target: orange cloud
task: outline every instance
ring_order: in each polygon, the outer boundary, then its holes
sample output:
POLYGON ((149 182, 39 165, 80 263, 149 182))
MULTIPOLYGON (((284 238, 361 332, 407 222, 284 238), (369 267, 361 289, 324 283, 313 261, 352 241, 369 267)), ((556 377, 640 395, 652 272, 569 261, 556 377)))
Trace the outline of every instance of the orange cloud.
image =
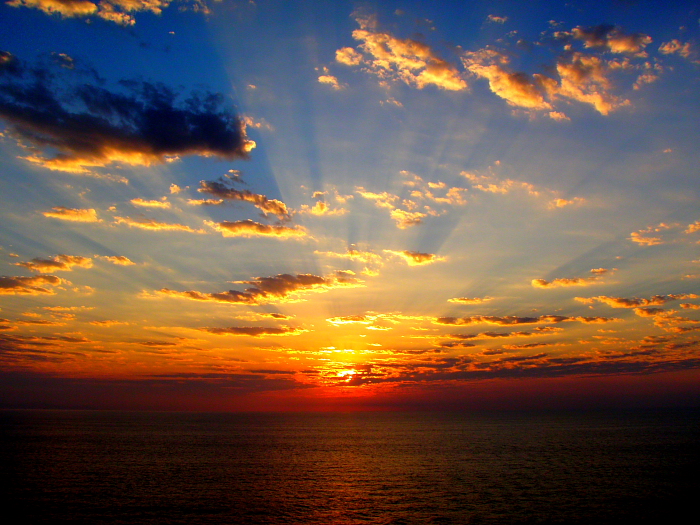
POLYGON ((670 294, 666 295, 655 295, 648 299, 642 298, 629 298, 602 296, 591 297, 589 298, 575 297, 576 300, 585 304, 591 304, 595 302, 603 303, 614 308, 632 308, 662 305, 670 301, 688 299, 694 299, 700 297, 695 294, 670 294))
POLYGON ((575 27, 572 31, 573 37, 578 40, 582 40, 586 48, 604 48, 614 53, 632 54, 638 56, 646 56, 644 48, 653 41, 649 36, 641 33, 629 34, 624 34, 619 28, 608 25, 601 25, 593 27, 586 28, 579 26, 575 27))
POLYGON ((95 209, 76 209, 59 206, 52 208, 52 211, 43 212, 43 215, 47 217, 77 222, 102 222, 98 218, 95 209))
POLYGON ((139 198, 131 199, 131 204, 142 207, 147 207, 168 209, 171 207, 171 203, 167 201, 165 197, 161 200, 146 200, 139 198))
POLYGON ((386 32, 378 32, 376 21, 373 17, 363 17, 359 16, 355 18, 361 28, 352 32, 353 38, 361 42, 359 48, 364 55, 351 48, 341 48, 336 53, 336 60, 340 63, 351 66, 362 65, 370 72, 382 79, 390 78, 400 80, 419 89, 432 85, 449 91, 458 91, 467 89, 467 84, 455 67, 437 56, 427 44, 410 39, 399 39, 386 32))
POLYGON ((663 54, 672 54, 676 53, 685 58, 688 58, 691 54, 691 48, 690 43, 682 43, 676 39, 671 40, 670 42, 662 43, 658 50, 663 54))
POLYGON ((560 287, 583 286, 589 286, 598 284, 602 284, 602 280, 601 276, 612 271, 603 268, 591 269, 592 276, 580 278, 556 278, 551 281, 548 281, 544 279, 533 279, 531 282, 532 286, 538 288, 553 288, 560 287))
POLYGON ((384 250, 384 252, 397 256, 404 260, 409 266, 417 266, 431 264, 437 262, 445 261, 446 259, 435 254, 418 252, 406 250, 401 251, 389 250, 384 250))
MULTIPOLYGON (((160 15, 163 9, 170 5, 172 0, 45 0, 12 0, 6 3, 14 7, 24 7, 38 9, 49 15, 58 15, 64 18, 79 18, 91 16, 95 16, 122 26, 131 26, 135 24, 135 19, 133 13, 142 12, 149 12, 160 15)), ((201 1, 194 0, 187 3, 182 7, 200 10, 209 11, 201 1)))
POLYGON ((27 268, 32 271, 40 272, 44 273, 52 271, 71 271, 74 266, 85 268, 91 268, 93 264, 92 259, 80 256, 73 256, 61 254, 48 259, 35 258, 27 262, 13 263, 17 266, 21 266, 27 268))
POLYGON ((225 237, 276 237, 282 239, 305 237, 309 234, 303 227, 289 227, 277 225, 267 225, 255 222, 251 220, 232 221, 225 221, 218 223, 211 221, 204 221, 206 225, 222 234, 225 237))

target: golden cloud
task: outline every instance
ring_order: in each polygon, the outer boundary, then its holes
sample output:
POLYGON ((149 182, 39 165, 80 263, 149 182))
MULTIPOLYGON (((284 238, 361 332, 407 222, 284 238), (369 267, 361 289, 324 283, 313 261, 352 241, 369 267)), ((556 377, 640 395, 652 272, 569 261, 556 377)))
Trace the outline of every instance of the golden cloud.
POLYGON ((33 271, 44 273, 52 271, 71 271, 74 266, 85 268, 91 268, 93 265, 92 259, 80 256, 73 256, 60 254, 48 259, 35 258, 27 262, 13 263, 17 266, 21 266, 33 271))
POLYGON ((289 227, 278 225, 267 225, 255 222, 251 220, 242 220, 240 221, 225 221, 218 223, 211 221, 203 221, 206 225, 222 234, 225 237, 276 237, 282 239, 305 237, 309 234, 303 227, 289 227))
POLYGON ((101 222, 101 219, 98 219, 95 209, 76 209, 59 206, 52 208, 52 211, 43 212, 43 215, 47 217, 77 222, 101 222))
POLYGON ((365 56, 351 48, 343 48, 336 51, 336 60, 340 63, 351 66, 364 65, 367 70, 382 79, 394 78, 421 89, 429 85, 452 91, 467 90, 467 84, 455 67, 437 56, 427 44, 410 39, 399 39, 386 32, 377 31, 375 18, 357 16, 356 20, 361 27, 352 33, 353 38, 361 42, 359 48, 365 56))
POLYGON ((166 197, 163 197, 162 200, 146 200, 139 198, 131 199, 131 204, 142 207, 160 208, 167 209, 171 208, 171 203, 166 200, 166 197))
POLYGON ((445 261, 446 259, 435 254, 405 250, 401 251, 389 250, 384 250, 384 252, 394 255, 402 259, 410 266, 416 266, 425 265, 445 261))

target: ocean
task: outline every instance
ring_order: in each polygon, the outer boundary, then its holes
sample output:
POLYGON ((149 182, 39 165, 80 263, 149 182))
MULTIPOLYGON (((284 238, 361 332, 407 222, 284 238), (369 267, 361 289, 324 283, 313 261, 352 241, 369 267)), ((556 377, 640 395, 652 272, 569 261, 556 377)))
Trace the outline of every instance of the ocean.
POLYGON ((700 410, 647 410, 592 412, 395 413, 309 414, 237 414, 23 410, 0 412, 0 446, 5 516, 24 524, 384 524, 570 524, 671 523, 688 511, 697 516, 696 499, 700 493, 700 410))

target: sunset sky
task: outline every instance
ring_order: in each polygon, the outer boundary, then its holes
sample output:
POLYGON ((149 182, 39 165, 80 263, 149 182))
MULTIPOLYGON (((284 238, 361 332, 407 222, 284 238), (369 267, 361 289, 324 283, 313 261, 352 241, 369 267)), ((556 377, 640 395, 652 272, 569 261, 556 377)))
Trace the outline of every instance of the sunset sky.
POLYGON ((0 407, 130 408, 208 410, 331 410, 450 407, 484 408, 699 404, 700 392, 700 7, 696 2, 614 1, 456 1, 368 2, 336 1, 2 0, 0 20, 0 407))

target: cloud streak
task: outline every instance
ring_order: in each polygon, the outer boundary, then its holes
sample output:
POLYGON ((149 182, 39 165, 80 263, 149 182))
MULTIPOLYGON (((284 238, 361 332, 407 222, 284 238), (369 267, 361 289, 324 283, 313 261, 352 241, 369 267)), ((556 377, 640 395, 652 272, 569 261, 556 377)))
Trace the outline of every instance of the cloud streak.
POLYGON ((255 305, 288 302, 299 302, 302 294, 324 292, 338 288, 351 288, 363 286, 362 282, 347 272, 340 271, 326 277, 309 274, 281 274, 271 277, 258 277, 248 281, 241 281, 237 283, 252 285, 243 291, 232 290, 216 293, 204 293, 196 291, 189 291, 179 292, 165 288, 158 290, 158 294, 166 296, 206 302, 212 302, 230 304, 242 304, 255 305))

